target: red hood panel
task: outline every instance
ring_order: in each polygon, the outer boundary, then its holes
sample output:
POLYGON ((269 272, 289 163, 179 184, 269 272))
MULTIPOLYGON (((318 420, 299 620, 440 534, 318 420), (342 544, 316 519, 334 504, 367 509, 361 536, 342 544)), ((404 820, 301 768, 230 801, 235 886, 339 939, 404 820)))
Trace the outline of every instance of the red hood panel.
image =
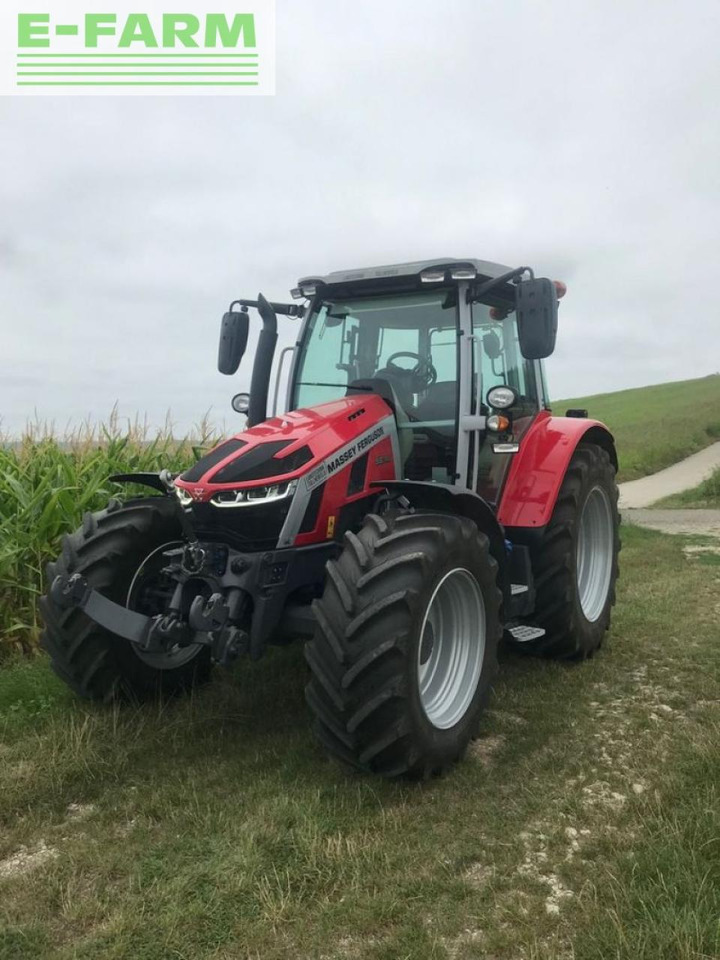
POLYGON ((386 402, 376 394, 364 394, 335 400, 309 408, 302 408, 270 419, 235 435, 233 439, 244 441, 244 446, 220 460, 213 459, 197 481, 191 482, 178 478, 175 482, 177 486, 188 491, 197 501, 206 501, 218 491, 265 486, 270 482, 274 485, 300 476, 363 433, 375 423, 387 417, 391 412, 386 402), (212 483, 210 478, 236 459, 242 458, 261 444, 278 441, 290 441, 273 459, 277 464, 271 480, 262 479, 240 483, 212 483), (284 459, 307 445, 312 453, 312 458, 300 467, 285 474, 278 472, 284 459))

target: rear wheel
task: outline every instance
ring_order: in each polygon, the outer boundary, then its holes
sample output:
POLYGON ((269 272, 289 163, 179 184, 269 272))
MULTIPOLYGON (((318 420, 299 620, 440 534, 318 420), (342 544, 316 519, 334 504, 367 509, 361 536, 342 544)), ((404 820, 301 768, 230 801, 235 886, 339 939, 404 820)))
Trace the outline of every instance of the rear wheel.
POLYGON ((547 631, 544 637, 521 645, 544 655, 569 659, 589 657, 600 646, 609 627, 618 574, 619 532, 618 494, 614 467, 606 450, 593 443, 582 443, 575 451, 562 484, 553 514, 541 541, 533 550, 532 560, 536 591, 536 614, 532 620, 547 631))
POLYGON ((318 629, 305 651, 312 675, 306 695, 315 719, 315 735, 330 753, 352 766, 388 777, 425 777, 440 772, 460 758, 476 728, 479 715, 488 698, 497 668, 496 650, 501 631, 499 619, 500 593, 496 585, 497 565, 490 555, 488 540, 469 519, 441 514, 400 512, 381 516, 369 514, 358 534, 348 533, 342 555, 328 564, 324 596, 314 604, 318 629))
MULTIPOLYGON (((172 503, 160 496, 132 501, 122 506, 115 500, 103 511, 86 515, 81 528, 64 539, 62 553, 56 562, 48 564, 47 585, 59 574, 80 573, 87 579, 88 584, 109 599, 149 616, 163 612, 174 585, 162 572, 164 550, 178 545, 181 533, 172 503)), ((107 701, 117 698, 143 699, 160 694, 173 695, 209 678, 211 664, 208 648, 197 644, 173 647, 161 652, 144 652, 128 640, 114 635, 91 620, 78 608, 62 608, 56 605, 49 594, 41 599, 40 606, 45 625, 41 643, 50 655, 54 670, 75 692, 86 698, 107 701)))

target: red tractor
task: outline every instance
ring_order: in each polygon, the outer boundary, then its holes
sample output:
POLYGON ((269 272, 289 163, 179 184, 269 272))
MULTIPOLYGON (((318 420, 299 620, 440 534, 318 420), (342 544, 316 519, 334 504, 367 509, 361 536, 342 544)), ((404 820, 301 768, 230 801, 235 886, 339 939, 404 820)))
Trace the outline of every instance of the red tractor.
POLYGON ((250 307, 262 320, 249 394, 236 395, 232 406, 247 416, 247 427, 180 474, 132 474, 111 479, 151 486, 156 495, 111 502, 65 539, 61 557, 49 567, 49 593, 43 598, 44 644, 58 673, 79 695, 104 701, 179 692, 207 679, 213 663, 227 665, 243 655, 258 659, 269 645, 304 637, 310 674, 307 696, 317 738, 331 754, 352 766, 388 777, 426 778, 462 757, 495 681, 500 637, 538 654, 570 659, 589 657, 602 643, 614 604, 619 549, 615 446, 608 429, 579 409, 551 416, 542 362, 554 350, 561 283, 535 278, 530 268, 450 258, 328 274, 299 281, 292 305, 239 299, 222 319, 219 359, 221 373, 235 374, 247 344, 250 307), (282 353, 292 357, 285 413, 266 417, 278 314, 301 321, 296 344, 282 353))

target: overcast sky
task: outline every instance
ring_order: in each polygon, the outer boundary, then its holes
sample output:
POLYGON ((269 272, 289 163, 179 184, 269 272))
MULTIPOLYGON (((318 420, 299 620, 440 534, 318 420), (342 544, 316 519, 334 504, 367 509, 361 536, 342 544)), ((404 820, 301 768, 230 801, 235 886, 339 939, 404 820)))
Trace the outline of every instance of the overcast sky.
POLYGON ((720 228, 720 61, 717 54, 719 3, 616 0, 481 3, 476 0, 277 0, 278 92, 274 98, 70 97, 0 98, 0 414, 4 431, 18 431, 34 410, 58 424, 106 416, 116 399, 125 417, 140 411, 160 423, 169 407, 181 431, 207 411, 230 429, 242 425, 227 404, 249 378, 248 357, 236 379, 222 377, 215 369, 219 319, 231 298, 257 294, 283 300, 299 276, 347 267, 444 256, 473 256, 515 265, 530 263, 538 274, 567 281, 556 354, 548 363, 551 393, 563 397, 703 375, 720 370, 720 315, 716 301, 720 228))

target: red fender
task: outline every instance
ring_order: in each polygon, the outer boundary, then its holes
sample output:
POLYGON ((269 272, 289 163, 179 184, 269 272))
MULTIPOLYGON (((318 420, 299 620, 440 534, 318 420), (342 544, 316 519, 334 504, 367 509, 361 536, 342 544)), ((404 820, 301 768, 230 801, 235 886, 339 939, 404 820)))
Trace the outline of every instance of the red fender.
POLYGON ((569 463, 578 444, 583 439, 587 439, 607 449, 612 461, 617 469, 617 459, 613 437, 605 425, 598 421, 582 418, 554 417, 543 411, 535 420, 521 442, 519 452, 514 455, 499 505, 498 518, 504 527, 543 527, 549 522, 569 463))

